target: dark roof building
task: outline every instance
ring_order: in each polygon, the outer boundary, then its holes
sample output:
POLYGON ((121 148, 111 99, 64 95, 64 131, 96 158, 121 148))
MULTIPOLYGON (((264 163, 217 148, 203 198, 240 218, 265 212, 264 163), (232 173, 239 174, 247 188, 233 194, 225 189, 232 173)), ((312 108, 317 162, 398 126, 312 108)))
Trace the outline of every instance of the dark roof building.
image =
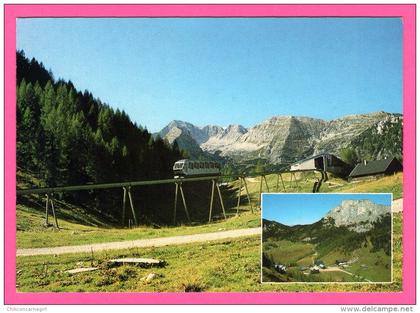
POLYGON ((348 177, 352 179, 354 178, 374 176, 381 176, 393 174, 397 172, 402 171, 402 164, 395 158, 388 159, 378 160, 373 161, 365 162, 357 164, 355 168, 351 172, 348 177))

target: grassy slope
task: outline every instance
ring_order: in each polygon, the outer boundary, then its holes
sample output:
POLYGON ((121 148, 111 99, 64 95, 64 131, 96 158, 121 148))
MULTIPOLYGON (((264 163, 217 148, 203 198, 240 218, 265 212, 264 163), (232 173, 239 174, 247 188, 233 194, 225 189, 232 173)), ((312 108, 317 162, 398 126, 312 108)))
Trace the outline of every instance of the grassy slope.
POLYGON ((310 261, 308 264, 312 263, 311 255, 313 255, 315 251, 313 245, 308 243, 295 242, 295 243, 285 240, 279 241, 271 241, 264 244, 263 251, 267 252, 267 256, 277 264, 283 264, 289 266, 292 264, 300 262, 303 259, 307 260, 308 258, 310 261))
POLYGON ((369 250, 365 248, 358 251, 357 252, 360 258, 357 263, 350 266, 347 270, 350 272, 365 278, 372 281, 391 281, 390 273, 391 263, 391 257, 386 255, 383 251, 374 252, 374 253, 367 251, 369 250), (363 269, 362 264, 366 265, 368 267, 363 269))
POLYGON ((401 291, 401 261, 402 257, 401 236, 401 226, 402 214, 398 213, 394 219, 394 284, 354 284, 346 285, 330 283, 326 284, 260 284, 260 238, 257 236, 246 238, 207 243, 143 249, 130 249, 95 253, 92 260, 91 254, 74 254, 55 256, 17 257, 17 280, 18 290, 22 292, 27 291, 183 291, 187 290, 206 291, 362 291, 401 291), (105 267, 105 261, 115 257, 130 257, 136 256, 157 258, 165 260, 169 264, 164 268, 151 268, 147 269, 129 266, 110 268, 105 267), (100 270, 92 272, 70 275, 62 271, 83 266, 92 266, 100 265, 100 270), (140 280, 150 273, 155 273, 160 276, 148 283, 140 280))
MULTIPOLYGON (((394 199, 398 199, 403 197, 402 187, 403 173, 397 173, 396 175, 384 177, 377 180, 348 183, 342 186, 334 187, 328 187, 329 190, 324 192, 333 192, 364 193, 368 192, 377 193, 393 193, 394 199)), ((321 186, 321 193, 324 189, 321 186)))
MULTIPOLYGON (((312 187, 314 183, 316 177, 321 177, 317 172, 317 174, 309 173, 297 173, 293 177, 288 173, 281 175, 284 184, 284 188, 281 180, 279 178, 279 182, 277 185, 277 175, 273 174, 267 175, 266 178, 268 187, 268 191, 264 180, 263 182, 262 189, 263 192, 312 192, 312 187), (295 176, 298 182, 295 181, 295 176)), ((258 177, 248 178, 246 180, 248 189, 253 205, 259 207, 260 203, 259 197, 260 185, 261 178, 257 176, 258 177)), ((242 203, 247 204, 246 193, 245 187, 242 186, 241 194, 243 201, 242 203)), ((236 181, 231 184, 236 188, 239 188, 239 182, 236 181)))
POLYGON ((245 228, 259 227, 260 223, 259 213, 245 212, 238 216, 232 215, 226 220, 218 220, 208 224, 193 226, 186 225, 174 227, 162 227, 157 229, 145 226, 142 226, 130 229, 124 228, 118 229, 114 228, 98 227, 73 223, 59 219, 58 223, 60 227, 60 231, 56 230, 52 227, 47 228, 43 226, 44 220, 44 216, 41 212, 22 205, 17 205, 17 248, 29 248, 51 246, 78 245, 95 243, 141 239, 173 236, 212 232, 245 228))
MULTIPOLYGON (((91 265, 91 256, 86 254, 55 256, 17 257, 17 282, 19 291, 181 291, 185 290, 224 291, 394 291, 401 290, 402 246, 402 214, 398 213, 394 218, 394 235, 393 284, 359 284, 345 285, 329 284, 323 285, 279 284, 260 284, 260 238, 256 237, 219 242, 168 247, 153 249, 110 251, 94 255, 94 265, 116 256, 132 256, 157 257, 165 259, 169 264, 165 269, 142 269, 125 266, 113 269, 104 268, 99 271, 74 275, 65 274, 62 270, 91 265), (150 272, 163 275, 150 283, 143 283, 140 279, 150 272)), ((247 213, 248 207, 241 207, 240 217, 212 223, 208 225, 194 226, 167 227, 159 229, 144 227, 133 229, 112 229, 59 220, 60 224, 64 229, 58 233, 51 228, 47 229, 43 227, 43 214, 41 205, 35 209, 19 205, 17 209, 17 220, 18 224, 17 243, 19 248, 87 243, 158 237, 260 226, 260 213, 247 213)), ((330 179, 331 186, 324 184, 320 190, 324 192, 394 192, 394 198, 402 197, 402 174, 377 181, 353 184, 337 179, 330 179)), ((302 176, 300 187, 294 187, 284 176, 287 192, 303 191, 310 192, 313 184, 310 175, 302 176)), ((255 208, 259 198, 259 178, 247 182, 255 208)), ((267 178, 271 192, 275 189, 277 177, 271 174, 267 178)), ((76 216, 70 220, 77 221, 80 217, 76 216)), ((66 210, 60 205, 57 210, 66 210)), ((243 187, 242 198, 246 194, 243 187)), ((72 209, 69 214, 76 212, 72 209)))
MULTIPOLYGON (((320 192, 355 193, 377 192, 386 193, 388 192, 393 193, 394 199, 402 198, 402 185, 403 177, 402 173, 398 173, 395 175, 385 177, 377 180, 369 181, 363 181, 350 183, 339 178, 332 177, 321 185, 320 192)), ((277 189, 277 175, 272 174, 266 176, 267 181, 270 192, 312 192, 312 187, 315 181, 315 178, 320 178, 318 173, 315 174, 307 172, 309 173, 296 173, 297 184, 293 177, 291 181, 291 174, 283 174, 282 176, 285 187, 284 189, 280 179, 277 189)), ((253 205, 258 207, 260 205, 259 201, 260 177, 247 178, 247 184, 253 205)), ((245 187, 242 187, 241 193, 242 199, 242 203, 247 204, 245 187)), ((263 192, 268 192, 267 188, 265 183, 263 180, 263 192)), ((233 182, 232 184, 235 188, 239 188, 239 182, 233 182)))

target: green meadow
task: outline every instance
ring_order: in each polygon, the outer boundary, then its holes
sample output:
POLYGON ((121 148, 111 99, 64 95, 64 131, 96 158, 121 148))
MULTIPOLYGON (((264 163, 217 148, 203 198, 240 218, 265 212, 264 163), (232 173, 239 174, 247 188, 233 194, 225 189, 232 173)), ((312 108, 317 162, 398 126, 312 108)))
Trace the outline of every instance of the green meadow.
POLYGON ((385 291, 401 291, 401 264, 402 260, 401 227, 402 216, 399 212, 394 219, 394 237, 393 282, 389 284, 369 284, 365 283, 347 284, 300 284, 296 283, 280 284, 261 283, 260 256, 260 236, 254 236, 231 240, 226 240, 157 248, 114 250, 91 254, 91 253, 42 256, 17 257, 17 290, 21 292, 48 291, 79 291, 83 292, 94 291, 177 291, 181 292, 190 291, 338 291, 360 291, 364 292, 385 291), (126 265, 118 267, 109 267, 107 260, 122 257, 140 257, 161 259, 168 263, 164 268, 144 268, 126 265), (98 267, 97 271, 75 274, 69 274, 64 271, 76 268, 93 266, 98 267), (146 277, 152 273, 157 275, 150 281, 146 281, 146 277))
MULTIPOLYGON (((193 291, 336 291, 400 291, 402 283, 402 213, 396 213, 393 219, 393 282, 385 284, 354 283, 350 284, 303 284, 295 283, 281 284, 261 283, 261 238, 257 236, 156 248, 137 248, 89 253, 17 257, 16 279, 18 292, 51 291, 176 291, 184 292, 193 291), (161 268, 144 268, 126 265, 118 267, 110 267, 107 261, 118 257, 138 257, 162 259, 168 264, 161 268), (95 271, 76 274, 70 274, 64 271, 76 268, 93 266, 99 268, 95 271), (148 274, 155 274, 151 280, 147 280, 148 274)), ((131 229, 123 228, 113 228, 91 221, 87 216, 82 223, 83 216, 77 216, 77 209, 58 204, 56 208, 69 217, 59 219, 60 231, 56 231, 53 227, 45 228, 42 201, 37 207, 17 204, 17 248, 27 248, 84 244, 202 233, 244 228, 259 227, 261 219, 259 210, 251 212, 244 198, 245 192, 244 187, 241 191, 242 199, 238 216, 235 208, 229 208, 226 221, 220 217, 208 224, 167 227, 140 226, 131 229)), ((330 180, 336 185, 327 191, 353 192, 357 185, 357 192, 368 192, 373 183, 377 184, 380 180, 373 182, 361 182, 352 184, 336 179, 330 180)), ((292 261, 300 265, 311 260, 313 248, 305 244, 301 244, 287 248, 292 261)), ((402 174, 383 179, 383 192, 394 191, 394 198, 401 197, 402 174), (387 184, 387 179, 393 181, 387 184)), ((259 192, 259 182, 257 177, 248 182, 254 209, 258 206, 259 192)), ((354 267, 355 274, 373 278, 373 273, 362 273, 366 269, 354 267)), ((310 176, 298 178, 307 187, 313 184, 310 176)), ((269 187, 276 187, 276 176, 268 177, 269 187)), ((344 280, 353 276, 339 274, 344 280)), ((284 243, 276 243, 277 248, 284 247, 284 243)), ((281 253, 276 250, 272 252, 281 258, 281 253)), ((232 182, 233 189, 237 182, 232 182)), ((363 263, 369 264, 369 259, 363 263)))

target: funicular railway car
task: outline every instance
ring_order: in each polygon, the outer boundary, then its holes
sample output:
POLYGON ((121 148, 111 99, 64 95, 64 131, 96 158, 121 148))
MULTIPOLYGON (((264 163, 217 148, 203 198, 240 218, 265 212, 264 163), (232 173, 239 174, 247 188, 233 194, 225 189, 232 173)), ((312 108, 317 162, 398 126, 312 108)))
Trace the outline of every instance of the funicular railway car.
POLYGON ((182 177, 187 177, 208 176, 217 176, 221 174, 221 167, 220 163, 211 161, 198 161, 186 159, 178 161, 174 163, 173 169, 175 178, 182 177))

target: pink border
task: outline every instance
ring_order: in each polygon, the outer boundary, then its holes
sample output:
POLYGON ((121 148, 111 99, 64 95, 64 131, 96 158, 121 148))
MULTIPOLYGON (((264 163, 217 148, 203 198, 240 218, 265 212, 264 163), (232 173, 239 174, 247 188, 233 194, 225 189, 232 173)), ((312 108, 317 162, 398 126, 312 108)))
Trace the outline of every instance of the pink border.
POLYGON ((415 4, 397 5, 241 5, 94 5, 21 5, 5 4, 5 165, 5 300, 5 304, 159 304, 334 304, 416 304, 415 292, 415 172, 415 75, 415 4), (16 264, 15 246, 16 228, 15 205, 16 197, 16 160, 16 114, 15 110, 16 80, 15 66, 16 62, 16 18, 23 17, 112 17, 148 17, 152 16, 167 17, 268 17, 304 16, 309 17, 324 16, 347 17, 401 17, 403 21, 403 99, 404 127, 403 131, 404 169, 403 258, 403 291, 387 293, 334 293, 330 292, 304 293, 257 292, 251 293, 17 293, 15 272, 16 264))

